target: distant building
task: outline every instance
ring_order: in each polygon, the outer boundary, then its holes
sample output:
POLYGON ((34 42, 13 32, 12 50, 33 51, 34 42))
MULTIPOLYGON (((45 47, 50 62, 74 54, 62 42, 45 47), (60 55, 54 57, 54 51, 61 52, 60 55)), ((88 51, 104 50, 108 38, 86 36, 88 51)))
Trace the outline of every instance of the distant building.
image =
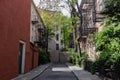
MULTIPOLYGON (((60 61, 59 57, 60 59, 60 54, 59 54, 62 48, 64 47, 62 43, 63 43, 61 40, 61 35, 62 37, 61 32, 61 30, 62 26, 60 25, 58 26, 57 26, 53 28, 54 32, 50 33, 50 35, 48 35, 48 52, 50 52, 50 58, 51 62, 58 62, 60 61)), ((46 10, 39 8, 38 9, 39 13, 41 14, 45 14, 46 13, 51 16, 54 16, 54 14, 58 14, 60 12, 56 11, 46 10)), ((45 30, 49 32, 50 30, 49 29, 45 30)), ((45 44, 44 43, 44 45, 45 45, 45 44)))
POLYGON ((60 26, 56 32, 55 31, 55 36, 53 38, 52 36, 50 40, 49 38, 48 45, 48 50, 50 53, 51 57, 50 58, 51 62, 59 62, 60 60, 60 52, 63 47, 63 44, 61 42, 61 28, 60 26))
MULTIPOLYGON (((1 1, 0 2, 0 34, 1 38, 0 39, 0 80, 10 80, 10 79, 15 77, 21 74, 23 74, 30 71, 32 69, 38 65, 38 55, 37 50, 38 52, 37 44, 34 43, 34 41, 38 40, 39 33, 36 27, 38 25, 36 24, 33 25, 32 20, 31 12, 33 12, 30 10, 35 8, 34 3, 29 0, 19 0, 9 1, 3 0, 1 1)), ((39 21, 37 22, 39 22, 41 26, 43 25, 40 18, 40 20, 39 20, 39 16, 37 16, 39 21)), ((36 15, 38 15, 37 13, 36 15)))

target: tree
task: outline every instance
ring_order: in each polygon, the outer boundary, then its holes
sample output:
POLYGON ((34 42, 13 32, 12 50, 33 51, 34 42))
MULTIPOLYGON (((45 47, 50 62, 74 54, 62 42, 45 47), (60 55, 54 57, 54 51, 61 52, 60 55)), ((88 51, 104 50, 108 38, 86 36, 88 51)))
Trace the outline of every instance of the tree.
POLYGON ((104 20, 105 24, 104 22, 105 26, 104 29, 96 35, 95 41, 96 45, 96 50, 100 52, 100 57, 94 64, 96 70, 94 71, 97 71, 103 75, 105 75, 106 69, 109 69, 111 73, 112 73, 116 74, 114 76, 110 76, 115 80, 120 79, 119 75, 120 73, 120 68, 119 70, 120 64, 119 65, 120 61, 120 0, 105 0, 105 5, 104 9, 101 13, 107 16, 108 17, 104 20))
POLYGON ((49 34, 49 38, 50 37, 54 35, 54 33, 60 25, 60 21, 59 16, 62 14, 56 11, 51 11, 38 8, 38 9, 40 13, 44 23, 45 23, 45 25, 49 31, 48 36, 49 34))
POLYGON ((67 16, 62 16, 61 19, 62 33, 62 40, 64 43, 65 48, 69 46, 71 39, 70 38, 70 34, 72 31, 73 26, 72 25, 72 19, 70 18, 65 17, 67 16))
POLYGON ((65 46, 68 46, 70 42, 70 40, 69 36, 72 30, 72 21, 73 19, 67 17, 56 11, 54 11, 44 10, 39 8, 38 10, 42 13, 39 14, 41 14, 43 21, 44 22, 46 26, 49 31, 47 32, 49 32, 48 35, 50 39, 53 35, 51 35, 55 33, 54 32, 58 30, 59 27, 61 27, 62 31, 62 41, 63 41, 65 46))
MULTIPOLYGON (((79 22, 82 17, 81 13, 80 4, 79 5, 80 1, 78 0, 67 0, 67 5, 68 3, 71 15, 71 18, 73 18, 72 24, 74 27, 74 40, 75 42, 75 40, 78 36, 77 35, 77 24, 76 24, 78 20, 79 22), (77 17, 77 21, 76 19, 77 17)), ((77 45, 80 46, 74 42, 74 44, 76 51, 77 49, 77 45)), ((80 25, 79 24, 79 26, 80 26, 80 25)))
POLYGON ((46 10, 53 11, 60 11, 60 5, 59 5, 61 1, 62 0, 40 0, 38 7, 46 10))
POLYGON ((115 21, 120 22, 120 0, 105 0, 104 4, 105 6, 102 12, 101 13, 109 17, 110 21, 113 22, 117 22, 115 21))

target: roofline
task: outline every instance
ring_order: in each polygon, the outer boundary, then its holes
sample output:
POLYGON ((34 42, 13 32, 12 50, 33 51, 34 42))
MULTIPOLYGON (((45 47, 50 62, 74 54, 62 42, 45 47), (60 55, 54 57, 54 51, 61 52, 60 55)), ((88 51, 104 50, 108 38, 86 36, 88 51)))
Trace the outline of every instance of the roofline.
POLYGON ((42 19, 40 14, 37 9, 37 7, 36 7, 34 2, 32 1, 34 0, 31 0, 31 4, 32 3, 34 8, 37 13, 37 15, 43 24, 43 27, 46 28, 46 27, 42 19))

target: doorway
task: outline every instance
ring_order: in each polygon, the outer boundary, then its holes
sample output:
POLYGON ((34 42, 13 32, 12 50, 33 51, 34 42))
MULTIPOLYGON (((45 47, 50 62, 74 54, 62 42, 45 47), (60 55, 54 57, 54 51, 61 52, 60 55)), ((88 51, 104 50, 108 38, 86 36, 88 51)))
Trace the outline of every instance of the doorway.
POLYGON ((19 47, 19 74, 23 74, 24 73, 25 61, 25 49, 26 45, 25 42, 21 41, 20 40, 19 47))

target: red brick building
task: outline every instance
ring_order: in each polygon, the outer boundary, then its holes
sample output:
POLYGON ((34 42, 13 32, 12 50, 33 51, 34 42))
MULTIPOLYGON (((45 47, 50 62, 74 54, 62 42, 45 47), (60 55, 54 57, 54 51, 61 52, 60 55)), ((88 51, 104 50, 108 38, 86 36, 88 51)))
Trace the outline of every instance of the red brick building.
POLYGON ((32 49, 31 51, 30 36, 30 26, 31 20, 30 22, 31 12, 31 0, 1 0, 0 3, 0 80, 8 80, 17 76, 20 74, 25 73, 31 70, 32 68, 32 59, 34 59, 34 67, 36 67, 38 63, 37 64, 37 52, 35 52, 36 54, 33 56, 32 57, 33 51, 32 49))

